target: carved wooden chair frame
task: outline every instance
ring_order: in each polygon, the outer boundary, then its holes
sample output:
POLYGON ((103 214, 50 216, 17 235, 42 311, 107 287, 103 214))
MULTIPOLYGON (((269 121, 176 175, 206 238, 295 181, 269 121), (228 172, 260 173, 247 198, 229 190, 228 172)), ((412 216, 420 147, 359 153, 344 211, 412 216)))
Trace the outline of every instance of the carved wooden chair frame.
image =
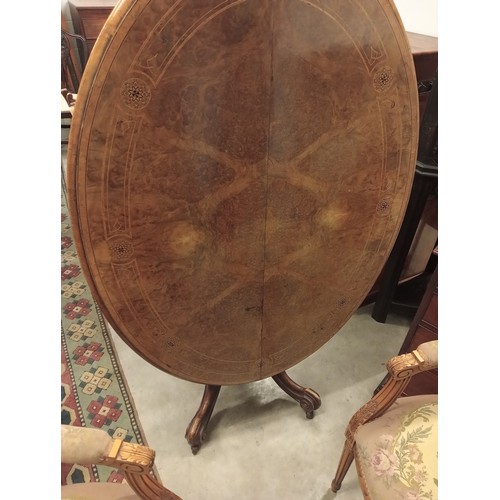
POLYGON ((335 493, 340 489, 342 482, 354 459, 355 433, 359 427, 383 415, 402 394, 410 382, 412 377, 419 373, 437 368, 438 364, 437 353, 438 340, 422 343, 417 349, 409 353, 396 356, 392 358, 386 363, 389 379, 377 394, 357 411, 350 420, 345 432, 346 439, 335 477, 332 483, 332 489, 335 493))
POLYGON ((62 425, 62 459, 66 462, 68 457, 81 465, 97 464, 117 468, 122 472, 128 485, 141 499, 150 500, 182 500, 177 495, 163 486, 153 475, 153 466, 156 452, 147 446, 126 442, 120 439, 112 439, 105 431, 98 429, 82 428, 62 425), (65 429, 78 437, 81 442, 76 449, 65 452, 64 435, 65 429), (92 440, 86 439, 90 436, 102 444, 94 450, 92 440), (107 448, 105 452, 101 451, 103 447, 107 448))

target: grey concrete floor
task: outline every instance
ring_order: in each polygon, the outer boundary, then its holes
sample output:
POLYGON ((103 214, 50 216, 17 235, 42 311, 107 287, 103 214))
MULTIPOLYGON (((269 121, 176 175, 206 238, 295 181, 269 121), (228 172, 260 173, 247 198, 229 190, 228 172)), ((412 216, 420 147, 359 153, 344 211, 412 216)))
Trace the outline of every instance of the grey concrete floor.
POLYGON ((323 402, 312 420, 307 420, 302 409, 270 379, 243 385, 223 387, 208 427, 207 438, 197 455, 193 455, 184 435, 186 428, 197 409, 203 393, 203 386, 176 378, 155 368, 130 349, 110 327, 117 354, 130 390, 148 445, 156 451, 156 465, 162 483, 185 500, 282 500, 362 500, 354 464, 349 471, 339 492, 335 495, 330 489, 344 441, 344 430, 352 414, 371 397, 373 391, 385 375, 385 360, 398 353, 410 323, 408 318, 390 315, 385 325, 375 322, 371 317, 372 306, 368 305, 358 310, 335 336, 313 355, 287 371, 295 382, 318 391, 323 402))

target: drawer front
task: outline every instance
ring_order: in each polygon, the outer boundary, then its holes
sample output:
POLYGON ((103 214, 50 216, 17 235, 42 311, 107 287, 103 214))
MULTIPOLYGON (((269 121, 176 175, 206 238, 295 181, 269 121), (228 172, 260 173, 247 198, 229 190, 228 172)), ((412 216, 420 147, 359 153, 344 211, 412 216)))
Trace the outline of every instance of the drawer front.
POLYGON ((433 80, 435 77, 436 71, 438 67, 438 55, 437 51, 430 53, 422 53, 414 54, 414 61, 417 81, 433 80))
MULTIPOLYGON (((438 369, 432 370, 415 375, 408 386, 404 391, 404 395, 431 394, 438 394, 438 369)), ((410 352, 415 349, 422 343, 438 339, 437 332, 426 328, 421 324, 418 325, 407 352, 410 352)))
POLYGON ((87 40, 96 40, 112 10, 112 8, 106 9, 105 8, 99 9, 80 9, 78 11, 84 36, 87 40))
POLYGON ((404 392, 404 395, 409 396, 415 395, 430 394, 438 394, 438 370, 432 370, 431 371, 420 373, 414 376, 404 392))
POLYGON ((437 333, 431 330, 426 328, 422 325, 419 325, 417 328, 409 346, 406 352, 410 352, 414 350, 421 344, 425 342, 436 340, 438 339, 437 333))
POLYGON ((438 294, 434 293, 426 310, 422 320, 433 327, 437 330, 438 326, 438 294))

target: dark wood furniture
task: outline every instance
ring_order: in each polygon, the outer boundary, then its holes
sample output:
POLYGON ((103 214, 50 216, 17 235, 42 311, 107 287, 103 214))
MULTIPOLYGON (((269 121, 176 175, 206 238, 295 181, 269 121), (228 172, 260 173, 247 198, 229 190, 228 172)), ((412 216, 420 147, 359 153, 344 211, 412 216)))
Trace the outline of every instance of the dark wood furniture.
POLYGON ((87 45, 89 55, 90 54, 99 34, 117 2, 116 0, 70 0, 69 4, 75 32, 79 34, 85 38, 87 45))
MULTIPOLYGON (((411 352, 424 342, 438 340, 438 267, 436 265, 416 313, 401 347, 399 355, 411 352)), ((438 368, 416 375, 405 389, 402 396, 408 396, 428 394, 438 394, 438 368)), ((386 376, 373 393, 377 394, 390 378, 386 376)), ((437 249, 433 252, 437 257, 437 249)))
POLYGON ((77 92, 78 92, 82 72, 80 64, 85 65, 87 58, 86 42, 82 36, 71 33, 62 28, 61 31, 61 129, 62 131, 61 144, 68 144, 66 137, 71 126, 71 121, 77 92), (81 56, 81 63, 78 61, 81 56))
POLYGON ((425 108, 432 89, 432 85, 438 66, 438 38, 411 32, 407 32, 408 39, 411 47, 415 66, 417 83, 419 90, 420 116, 424 115, 425 108))
POLYGON ((68 156, 68 184, 72 222, 82 266, 94 296, 114 330, 144 359, 168 373, 206 386, 202 402, 185 435, 195 453, 200 447, 221 386, 246 383, 269 377, 298 402, 310 418, 321 402, 318 394, 293 382, 285 371, 317 350, 342 327, 369 292, 390 252, 405 211, 411 189, 416 158, 419 105, 412 54, 398 16, 389 0, 367 0, 361 4, 329 1, 276 0, 221 2, 217 0, 173 2, 140 0, 120 3, 110 16, 92 50, 79 93, 68 156))
POLYGON ((84 38, 80 35, 69 32, 61 27, 61 89, 64 89, 68 92, 77 93, 82 74, 82 68, 80 60, 86 61, 86 43, 84 38))
MULTIPOLYGON (((437 242, 437 196, 438 174, 438 76, 437 71, 432 84, 432 90, 426 104, 424 114, 420 122, 419 145, 415 173, 415 177, 410 198, 404 219, 393 249, 378 281, 378 291, 372 314, 373 318, 379 322, 385 322, 392 305, 401 281, 405 279, 404 268, 405 264, 411 256, 411 248, 418 236, 418 231, 426 215, 426 208, 431 206, 435 212, 436 224, 436 231, 433 238, 428 242, 431 246, 426 254, 428 261, 423 263, 422 268, 414 277, 414 281, 410 281, 403 286, 409 290, 418 277, 425 285, 435 264, 435 259, 431 260, 432 252, 437 242)), ((419 301, 412 298, 406 306, 415 311, 419 301)), ((398 307, 405 306, 404 301, 399 300, 398 307)), ((418 291, 420 287, 415 287, 414 291, 418 291)))
MULTIPOLYGON (((429 282, 428 286, 418 310, 413 320, 407 335, 403 343, 399 354, 408 353, 415 349, 424 342, 430 341, 438 339, 438 268, 436 267, 429 282)), ((408 396, 422 394, 438 394, 438 371, 437 368, 415 376, 402 394, 408 396)))

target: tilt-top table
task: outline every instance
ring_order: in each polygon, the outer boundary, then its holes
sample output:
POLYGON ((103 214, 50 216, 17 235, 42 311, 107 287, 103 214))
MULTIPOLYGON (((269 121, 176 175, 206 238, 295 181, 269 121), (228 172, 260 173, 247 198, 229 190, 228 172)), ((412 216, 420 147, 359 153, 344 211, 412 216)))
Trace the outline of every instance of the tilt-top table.
POLYGON ((115 7, 99 36, 85 70, 72 123, 68 159, 68 181, 71 215, 78 250, 91 291, 114 330, 143 358, 165 372, 206 386, 203 400, 185 435, 195 454, 200 447, 221 386, 247 383, 271 377, 304 408, 309 419, 320 404, 320 395, 293 382, 285 371, 316 351, 342 327, 368 293, 389 254, 402 221, 412 185, 417 145, 418 99, 412 55, 399 16, 390 0, 124 0, 115 7))

